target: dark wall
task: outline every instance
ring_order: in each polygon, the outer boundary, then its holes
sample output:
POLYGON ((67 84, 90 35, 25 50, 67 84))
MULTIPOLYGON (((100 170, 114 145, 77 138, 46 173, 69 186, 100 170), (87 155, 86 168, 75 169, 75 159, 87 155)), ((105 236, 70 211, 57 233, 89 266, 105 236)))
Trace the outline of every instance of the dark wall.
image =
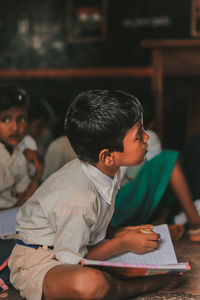
MULTIPOLYGON (((190 38, 191 0, 107 0, 107 36, 105 41, 98 42, 76 43, 69 42, 67 30, 68 0, 6 0, 0 2, 0 69, 25 69, 58 68, 115 67, 147 66, 151 64, 151 50, 140 48, 140 40, 146 38, 190 38)), ((12 82, 25 88, 31 95, 49 99, 56 109, 62 114, 72 99, 81 91, 94 88, 122 89, 132 93, 139 97, 138 91, 142 89, 150 89, 150 79, 135 79, 128 77, 115 78, 53 79, 20 79, 0 80, 0 82, 12 82)), ((166 139, 165 146, 173 148, 181 148, 184 140, 185 112, 185 101, 186 93, 181 93, 182 99, 174 81, 169 83, 171 94, 165 93, 165 117, 166 139), (178 115, 179 125, 174 125, 178 115), (172 120, 169 124, 168 119, 172 120)), ((99 0, 72 0, 72 2, 91 3, 99 0)), ((184 91, 184 86, 180 81, 177 86, 184 91)))
MULTIPOLYGON (((150 51, 139 48, 139 41, 143 38, 177 38, 190 37, 190 0, 107 0, 107 38, 104 42, 81 43, 72 43, 67 41, 67 13, 68 9, 67 0, 9 0, 5 1, 0 1, 0 68, 50 68, 108 66, 120 66, 145 65, 150 63, 150 51)), ((86 3, 90 0, 82 0, 81 3, 86 3)))

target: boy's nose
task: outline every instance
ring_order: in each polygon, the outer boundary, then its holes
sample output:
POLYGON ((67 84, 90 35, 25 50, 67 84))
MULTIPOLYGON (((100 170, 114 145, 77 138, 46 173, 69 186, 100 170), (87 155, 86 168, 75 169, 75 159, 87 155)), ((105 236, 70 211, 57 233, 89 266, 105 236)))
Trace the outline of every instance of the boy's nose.
POLYGON ((12 121, 11 128, 13 132, 19 131, 18 130, 18 122, 16 121, 12 121))

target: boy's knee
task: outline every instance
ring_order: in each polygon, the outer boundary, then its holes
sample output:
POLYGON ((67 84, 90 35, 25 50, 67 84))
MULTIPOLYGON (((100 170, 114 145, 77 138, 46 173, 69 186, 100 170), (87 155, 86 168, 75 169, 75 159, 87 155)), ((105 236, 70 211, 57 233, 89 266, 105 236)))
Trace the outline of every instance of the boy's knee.
POLYGON ((57 300, 62 298, 67 299, 79 299, 79 300, 83 299, 85 300, 106 299, 110 291, 110 285, 108 277, 102 272, 98 270, 86 267, 82 267, 76 272, 72 274, 72 276, 67 275, 64 279, 56 283, 52 284, 46 284, 44 281, 43 288, 43 292, 46 300, 57 300))
POLYGON ((108 294, 109 294, 110 288, 110 284, 108 279, 103 272, 99 271, 99 270, 87 268, 83 268, 82 272, 78 273, 74 283, 76 288, 76 291, 79 295, 79 299, 90 299, 92 300, 97 299, 105 299, 108 294))

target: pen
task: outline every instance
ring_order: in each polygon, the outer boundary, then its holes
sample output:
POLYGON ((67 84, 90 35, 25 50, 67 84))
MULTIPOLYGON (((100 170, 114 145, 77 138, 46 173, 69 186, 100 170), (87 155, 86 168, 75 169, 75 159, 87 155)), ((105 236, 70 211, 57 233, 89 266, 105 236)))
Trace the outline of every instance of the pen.
MULTIPOLYGON (((141 229, 141 232, 144 233, 152 233, 155 232, 150 229, 141 229)), ((162 241, 161 237, 159 237, 158 242, 161 242, 162 241)))
POLYGON ((143 233, 151 233, 152 231, 153 230, 143 229, 140 231, 143 233))

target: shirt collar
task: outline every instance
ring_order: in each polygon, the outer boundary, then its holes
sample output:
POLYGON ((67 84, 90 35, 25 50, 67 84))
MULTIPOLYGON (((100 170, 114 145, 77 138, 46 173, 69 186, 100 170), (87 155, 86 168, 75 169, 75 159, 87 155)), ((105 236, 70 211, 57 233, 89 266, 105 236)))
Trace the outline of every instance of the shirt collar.
POLYGON ((120 170, 118 170, 118 171, 113 178, 110 178, 110 177, 106 175, 97 168, 89 164, 84 162, 80 162, 81 166, 81 168, 86 175, 92 182, 95 186, 98 192, 109 205, 112 203, 113 199, 114 192, 119 189, 120 185, 120 170))
POLYGON ((19 151, 19 147, 17 144, 14 148, 12 154, 10 154, 8 150, 6 148, 4 144, 0 142, 0 148, 1 148, 7 151, 11 157, 16 151, 19 151))

